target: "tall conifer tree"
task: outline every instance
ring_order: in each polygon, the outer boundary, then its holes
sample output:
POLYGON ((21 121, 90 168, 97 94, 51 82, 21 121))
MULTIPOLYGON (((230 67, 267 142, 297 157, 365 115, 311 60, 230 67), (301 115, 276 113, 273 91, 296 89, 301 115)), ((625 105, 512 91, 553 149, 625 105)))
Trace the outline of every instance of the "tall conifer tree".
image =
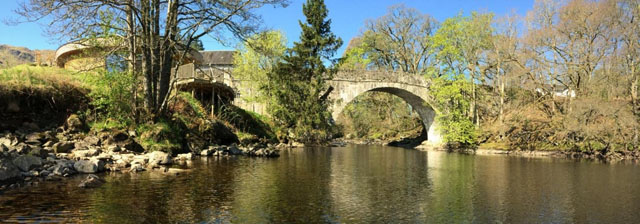
POLYGON ((273 102, 268 108, 270 113, 281 128, 280 136, 293 140, 308 143, 319 143, 327 140, 330 136, 329 130, 331 126, 329 121, 331 117, 328 107, 328 102, 320 96, 326 91, 325 79, 331 78, 334 70, 324 66, 324 60, 334 62, 332 58, 342 44, 342 40, 334 35, 330 30, 331 20, 326 18, 328 11, 323 0, 308 0, 303 6, 303 12, 306 17, 306 23, 299 21, 302 31, 299 42, 294 42, 294 47, 288 50, 282 62, 278 63, 273 71, 269 75, 269 82, 262 88, 268 88, 273 102))

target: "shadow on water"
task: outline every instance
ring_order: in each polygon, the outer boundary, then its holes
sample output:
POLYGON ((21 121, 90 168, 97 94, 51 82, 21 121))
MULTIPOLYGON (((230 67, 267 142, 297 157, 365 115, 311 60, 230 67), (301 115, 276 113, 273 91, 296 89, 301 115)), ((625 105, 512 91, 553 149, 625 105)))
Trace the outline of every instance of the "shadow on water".
POLYGON ((422 128, 422 129, 419 135, 407 137, 399 140, 389 142, 387 145, 395 147, 399 147, 407 149, 413 149, 422 144, 422 142, 428 140, 428 135, 426 129, 422 128))
POLYGON ((312 148, 285 150, 278 159, 250 158, 206 158, 194 161, 189 172, 173 175, 156 172, 146 172, 135 174, 104 174, 107 184, 95 189, 80 189, 75 186, 83 177, 77 177, 67 181, 14 190, 0 196, 0 220, 13 222, 40 221, 110 223, 166 223, 189 222, 284 223, 425 223, 505 222, 509 223, 586 222, 629 223, 640 219, 640 171, 637 165, 623 164, 611 164, 544 158, 518 158, 502 156, 477 156, 438 152, 425 152, 391 147, 351 145, 337 148, 312 148))

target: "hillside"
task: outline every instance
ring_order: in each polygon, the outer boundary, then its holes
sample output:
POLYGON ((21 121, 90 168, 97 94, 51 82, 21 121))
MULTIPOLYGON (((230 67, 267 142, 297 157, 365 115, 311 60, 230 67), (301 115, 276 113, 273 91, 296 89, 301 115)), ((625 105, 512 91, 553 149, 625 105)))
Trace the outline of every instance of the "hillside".
POLYGON ((32 50, 24 47, 20 47, 0 44, 0 67, 4 68, 11 67, 17 65, 29 63, 36 63, 48 65, 53 65, 55 50, 32 50))

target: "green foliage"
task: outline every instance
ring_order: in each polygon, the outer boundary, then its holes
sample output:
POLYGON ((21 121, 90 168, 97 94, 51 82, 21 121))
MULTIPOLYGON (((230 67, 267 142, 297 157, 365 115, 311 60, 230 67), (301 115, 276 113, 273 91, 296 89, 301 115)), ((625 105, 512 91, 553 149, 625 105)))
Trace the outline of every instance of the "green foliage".
POLYGON ((492 37, 493 29, 492 25, 493 17, 491 13, 485 14, 472 12, 470 16, 463 16, 461 13, 454 17, 446 19, 441 25, 433 37, 433 43, 437 50, 436 56, 443 66, 454 71, 459 74, 467 74, 474 78, 476 72, 474 66, 479 65, 483 52, 492 47, 492 37))
POLYGON ((469 116, 471 84, 469 80, 465 79, 463 75, 453 75, 448 77, 444 76, 435 79, 431 87, 431 91, 434 101, 432 102, 438 110, 436 118, 442 135, 445 142, 452 143, 459 143, 468 146, 474 146, 477 142, 477 133, 475 127, 469 116))
POLYGON ((344 127, 343 129, 344 133, 350 133, 354 134, 346 137, 357 138, 380 139, 380 137, 391 138, 406 133, 414 133, 422 128, 422 124, 417 113, 412 113, 412 108, 399 97, 387 93, 373 92, 368 92, 356 98, 343 109, 342 116, 340 120, 344 127))
POLYGON ((301 40, 294 43, 294 47, 288 51, 282 62, 278 62, 272 72, 267 73, 268 81, 262 88, 268 93, 273 103, 268 105, 268 110, 274 119, 275 124, 280 127, 279 137, 309 143, 318 143, 327 141, 331 136, 330 114, 328 110, 328 102, 320 98, 326 89, 325 78, 331 78, 332 71, 326 68, 323 60, 330 60, 342 43, 341 39, 335 36, 330 30, 330 20, 325 20, 328 13, 323 0, 308 0, 303 6, 303 12, 306 17, 306 23, 299 21, 302 29, 301 40))
POLYGON ((366 55, 372 51, 371 47, 367 45, 367 43, 362 42, 362 38, 355 38, 350 41, 349 46, 339 64, 340 69, 355 70, 363 70, 368 68, 373 61, 366 55))
POLYGON ((4 69, 0 69, 0 86, 4 90, 20 90, 26 88, 38 88, 42 89, 51 88, 60 90, 71 87, 76 88, 84 88, 89 87, 82 81, 83 77, 93 75, 92 72, 75 73, 61 68, 53 67, 32 66, 24 64, 4 69))
POLYGON ((277 63, 281 60, 285 53, 286 47, 286 39, 283 33, 279 31, 267 31, 255 35, 248 39, 238 50, 239 54, 234 57, 234 65, 233 76, 241 80, 251 80, 246 82, 242 82, 243 89, 256 90, 260 89, 261 91, 242 93, 240 97, 249 102, 267 102, 268 93, 263 91, 268 89, 261 89, 260 86, 267 84, 267 73, 271 72, 277 63))
POLYGON ((184 141, 184 129, 172 121, 162 119, 154 123, 142 124, 137 127, 136 131, 140 134, 139 142, 146 151, 154 151, 158 150, 173 153, 182 149, 182 144, 184 141))
POLYGON ((104 126, 121 127, 125 127, 133 124, 133 93, 132 89, 133 77, 130 73, 122 72, 109 72, 101 71, 93 75, 87 77, 87 81, 91 86, 91 91, 88 95, 91 100, 90 104, 92 108, 88 115, 95 120, 94 124, 99 125, 94 128, 104 128, 104 126))

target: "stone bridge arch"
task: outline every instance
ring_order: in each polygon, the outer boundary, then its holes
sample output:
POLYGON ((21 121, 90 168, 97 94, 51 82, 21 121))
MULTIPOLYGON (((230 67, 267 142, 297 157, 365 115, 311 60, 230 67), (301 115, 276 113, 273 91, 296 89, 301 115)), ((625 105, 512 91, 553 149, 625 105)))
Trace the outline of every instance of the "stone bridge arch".
POLYGON ((333 118, 336 119, 346 106, 348 104, 359 95, 369 91, 382 92, 392 94, 401 98, 410 105, 419 115, 428 134, 427 138, 427 142, 431 145, 437 146, 442 144, 441 136, 437 130, 435 120, 436 111, 427 103, 426 99, 429 99, 429 83, 421 77, 415 75, 397 72, 375 71, 339 71, 332 80, 327 80, 328 85, 333 88, 328 97, 332 102, 331 108, 333 118))

